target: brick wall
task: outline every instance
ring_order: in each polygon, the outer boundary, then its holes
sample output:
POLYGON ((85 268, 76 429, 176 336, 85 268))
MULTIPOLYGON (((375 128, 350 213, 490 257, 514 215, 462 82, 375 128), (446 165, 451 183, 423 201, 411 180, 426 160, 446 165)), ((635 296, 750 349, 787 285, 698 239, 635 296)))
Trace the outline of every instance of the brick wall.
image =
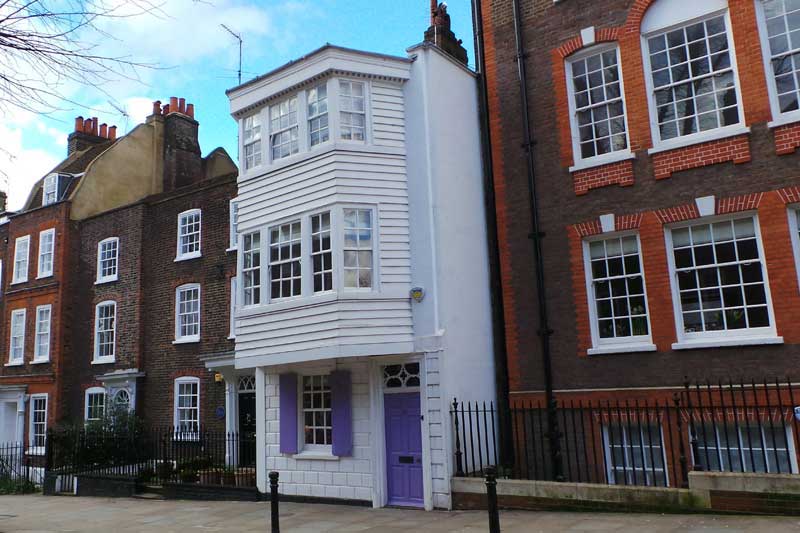
POLYGON ((225 407, 223 384, 214 382, 214 374, 207 371, 200 358, 234 352, 234 342, 228 339, 230 328, 230 277, 235 274, 236 253, 226 251, 229 244, 229 200, 237 194, 236 181, 230 178, 221 178, 152 198, 147 203, 145 233, 143 237, 143 344, 141 369, 146 373, 141 390, 140 403, 144 416, 154 424, 171 424, 173 419, 174 379, 183 376, 201 377, 201 423, 213 430, 224 430, 224 420, 215 416, 216 407, 225 407), (199 343, 175 344, 175 292, 177 287, 187 283, 199 283, 201 287, 201 337, 199 343), (178 213, 195 208, 202 209, 201 258, 176 262, 178 213))
MULTIPOLYGON (((791 323, 798 294, 796 273, 790 253, 786 205, 773 205, 778 190, 797 185, 799 156, 793 149, 781 157, 776 154, 783 130, 769 128, 770 113, 753 5, 749 0, 729 1, 745 120, 750 133, 719 142, 712 147, 689 147, 673 153, 648 154, 652 143, 639 26, 650 0, 600 0, 593 2, 522 0, 531 121, 535 143, 535 173, 539 189, 547 300, 553 334, 551 342, 555 388, 670 386, 681 382, 685 374, 701 377, 721 375, 784 375, 787 368, 794 368, 800 353, 791 323), (694 202, 697 197, 713 195, 722 200, 764 194, 758 207, 777 326, 786 343, 778 346, 671 351, 676 335, 664 240, 664 223, 696 217, 694 202), (572 160, 564 71, 553 55, 570 50, 582 29, 594 26, 598 37, 616 34, 620 45, 631 148, 637 157, 630 161, 634 184, 624 187, 576 188, 579 181, 568 171, 572 160), (606 213, 642 217, 639 226, 650 310, 655 352, 585 357, 589 331, 582 256, 578 251, 582 236, 575 228, 592 229, 606 213), (671 171, 673 179, 655 179, 671 171)), ((520 392, 543 389, 536 300, 534 255, 529 237, 531 226, 522 131, 513 20, 509 2, 486 0, 482 3, 485 37, 492 146, 509 369, 512 390, 520 392)), ((719 212, 725 212, 740 200, 727 200, 719 212)))

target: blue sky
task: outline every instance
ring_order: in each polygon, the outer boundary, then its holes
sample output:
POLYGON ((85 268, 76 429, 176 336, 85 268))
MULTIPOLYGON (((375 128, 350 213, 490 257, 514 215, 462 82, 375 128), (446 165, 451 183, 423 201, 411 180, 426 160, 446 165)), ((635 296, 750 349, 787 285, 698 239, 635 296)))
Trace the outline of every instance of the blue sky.
MULTIPOLYGON (((59 111, 45 116, 32 114, 13 109, 5 110, 0 119, 0 146, 14 153, 12 161, 0 154, 0 171, 8 176, 8 183, 0 182, 0 187, 9 191, 9 208, 19 208, 26 198, 32 182, 43 175, 66 155, 66 140, 76 116, 97 116, 101 122, 118 125, 120 134, 128 131, 148 115, 153 100, 167 101, 170 96, 182 97, 195 104, 196 117, 200 123, 200 141, 204 155, 218 146, 224 146, 235 159, 236 126, 229 114, 225 90, 237 84, 238 47, 235 40, 220 27, 221 22, 240 33, 244 39, 243 82, 327 43, 388 54, 405 55, 406 48, 421 41, 429 22, 429 0, 166 0, 158 13, 109 21, 102 29, 113 37, 103 39, 98 50, 109 55, 125 55, 142 62, 159 64, 157 69, 140 69, 136 80, 119 77, 106 83, 100 90, 66 84, 60 89, 76 104, 61 104, 59 111)), ((450 0, 448 4, 455 32, 469 52, 470 64, 474 65, 470 0, 450 0)), ((96 35, 85 35, 84 39, 92 43, 96 35)))

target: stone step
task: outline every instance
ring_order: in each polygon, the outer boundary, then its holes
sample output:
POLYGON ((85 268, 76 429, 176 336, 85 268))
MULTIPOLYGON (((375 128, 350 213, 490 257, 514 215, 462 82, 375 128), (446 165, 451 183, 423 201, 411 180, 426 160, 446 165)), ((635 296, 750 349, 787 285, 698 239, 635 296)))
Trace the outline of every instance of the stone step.
POLYGON ((150 492, 143 492, 134 495, 134 498, 138 499, 149 500, 165 500, 163 494, 150 492))

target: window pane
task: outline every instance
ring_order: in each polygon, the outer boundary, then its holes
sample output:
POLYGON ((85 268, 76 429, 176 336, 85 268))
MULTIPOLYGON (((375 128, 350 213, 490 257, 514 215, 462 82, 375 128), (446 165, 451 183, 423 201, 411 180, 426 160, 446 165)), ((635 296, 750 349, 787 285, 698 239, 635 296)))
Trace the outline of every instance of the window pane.
POLYGON ((371 288, 373 284, 372 270, 373 266, 373 242, 372 211, 367 209, 344 209, 344 247, 343 251, 344 263, 344 287, 349 288, 371 288))
POLYGON ((301 295, 301 241, 300 222, 296 221, 279 226, 270 230, 270 272, 271 298, 278 299, 301 295))

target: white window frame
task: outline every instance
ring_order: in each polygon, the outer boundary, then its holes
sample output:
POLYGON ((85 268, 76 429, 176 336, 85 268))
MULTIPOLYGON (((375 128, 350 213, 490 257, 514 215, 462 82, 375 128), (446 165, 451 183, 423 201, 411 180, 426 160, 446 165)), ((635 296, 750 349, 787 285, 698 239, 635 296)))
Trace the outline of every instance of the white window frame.
POLYGON ((43 182, 42 189, 42 208, 53 204, 58 201, 59 175, 57 174, 51 174, 46 176, 43 182), (47 198, 52 194, 52 199, 47 198))
POLYGON ((797 205, 790 206, 787 211, 788 217, 788 223, 790 232, 790 236, 794 254, 796 266, 796 271, 798 278, 798 285, 800 288, 800 222, 798 219, 800 216, 800 204, 795 204, 797 205))
POLYGON ((92 364, 103 364, 115 362, 116 348, 117 314, 117 302, 112 300, 107 300, 97 304, 95 308, 94 335, 94 342, 93 359, 92 364), (113 328, 107 331, 113 332, 112 345, 112 354, 101 357, 99 354, 100 349, 99 336, 99 332, 100 309, 107 306, 113 306, 113 313, 112 317, 113 323, 113 328))
POLYGON ((56 237, 56 233, 54 228, 53 228, 40 232, 39 237, 38 263, 37 270, 37 279, 40 279, 53 276, 55 259, 56 237), (46 255, 50 255, 49 268, 45 268, 47 264, 44 264, 46 255), (49 250, 44 248, 46 239, 50 240, 49 250))
POLYGON ((782 344, 784 338, 777 336, 775 317, 768 272, 768 268, 758 214, 751 211, 719 216, 705 217, 665 226, 664 230, 673 307, 677 337, 677 342, 672 345, 673 350, 760 344, 782 344), (761 328, 749 328, 689 333, 684 332, 683 318, 677 272, 675 263, 672 234, 673 230, 692 226, 717 223, 751 216, 754 222, 754 229, 762 270, 768 315, 770 326, 761 328))
POLYGON ((29 429, 29 444, 30 448, 27 453, 31 455, 44 455, 46 447, 46 438, 47 432, 49 399, 47 393, 42 393, 40 394, 33 394, 30 396, 29 403, 30 409, 28 429, 29 429), (44 442, 42 445, 37 445, 36 441, 35 424, 34 416, 37 410, 35 408, 36 402, 44 399, 44 430, 43 434, 44 442))
POLYGON ((202 209, 191 209, 178 214, 177 244, 177 253, 175 261, 180 261, 198 258, 202 256, 202 209), (182 237, 190 235, 194 235, 195 233, 188 233, 184 235, 182 232, 186 219, 195 215, 198 217, 197 243, 197 250, 183 253, 183 248, 182 237))
POLYGON ((239 200, 236 198, 230 200, 229 205, 229 245, 227 251, 234 251, 238 249, 238 239, 237 230, 239 206, 239 200))
MULTIPOLYGON (((632 484, 640 478, 638 471, 643 475, 646 482, 654 469, 652 465, 635 465, 629 460, 620 465, 612 461, 612 449, 611 436, 613 432, 607 422, 602 425, 605 464, 607 480, 610 485, 616 485, 616 479, 615 470, 621 472, 625 477, 624 485, 628 485, 628 472, 632 472, 631 477, 632 484), (637 472, 636 477, 633 476, 633 472, 637 472)), ((665 485, 659 484, 654 479, 652 484, 636 484, 636 486, 665 487, 670 487, 669 471, 666 453, 663 427, 660 422, 652 423, 648 422, 644 427, 640 424, 630 426, 630 430, 639 430, 642 436, 647 433, 648 437, 652 436, 652 431, 648 432, 646 428, 655 426, 659 433, 662 467, 657 472, 663 470, 665 485)), ((615 427, 619 428, 619 433, 623 440, 621 444, 623 452, 627 457, 628 450, 638 446, 629 442, 630 434, 624 422, 618 422, 615 427)), ((646 460, 650 455, 650 451, 644 451, 643 456, 646 460)), ((652 450, 652 441, 645 449, 652 450)))
POLYGON ((26 308, 12 310, 10 317, 9 336, 9 361, 6 366, 15 366, 24 364, 25 352, 26 328, 27 314, 27 310, 26 308), (14 340, 19 337, 21 341, 20 355, 15 358, 14 340), (14 334, 15 321, 21 320, 21 331, 19 335, 14 334))
POLYGON ((369 103, 371 99, 370 84, 367 79, 360 79, 344 77, 337 77, 336 104, 337 117, 336 138, 337 142, 352 143, 364 145, 368 143, 370 138, 370 122, 369 103), (342 83, 359 84, 363 86, 364 111, 360 112, 347 110, 343 110, 340 102, 342 95, 342 83), (361 114, 364 118, 364 139, 346 139, 342 137, 342 113, 361 114))
MULTIPOLYGON (((766 15, 763 0, 755 0, 756 8, 756 16, 761 44, 762 53, 772 116, 772 120, 769 124, 770 127, 774 127, 800 121, 800 105, 797 110, 782 113, 780 106, 778 95, 777 85, 772 64, 772 56, 767 27, 766 15)), ((790 51, 787 55, 791 56, 793 55, 790 51)))
POLYGON ((332 455, 332 442, 329 444, 322 444, 306 443, 305 438, 305 414, 306 410, 303 403, 304 395, 304 382, 306 378, 324 377, 327 381, 327 394, 331 395, 331 407, 327 409, 323 407, 318 409, 312 407, 310 411, 324 411, 328 412, 331 419, 331 442, 333 438, 332 403, 332 391, 330 383, 330 373, 322 371, 309 371, 298 376, 298 423, 299 439, 298 441, 301 446, 301 451, 305 453, 326 455, 332 455))
POLYGON ((316 295, 330 293, 335 290, 336 274, 336 266, 335 245, 334 232, 335 234, 334 222, 335 216, 333 211, 329 210, 325 210, 312 213, 308 216, 308 225, 309 241, 308 250, 309 256, 308 266, 311 271, 311 292, 316 295), (324 274, 329 272, 331 275, 331 288, 318 291, 315 290, 315 283, 314 279, 317 273, 314 269, 314 257, 318 255, 323 255, 327 253, 330 255, 330 268, 320 271, 324 279, 324 274), (314 238, 324 233, 328 233, 330 249, 317 252, 313 251, 314 238), (313 231, 313 218, 322 216, 328 214, 329 226, 326 231, 321 231, 316 234, 313 231))
POLYGON ((108 406, 108 399, 106 389, 102 387, 91 387, 85 390, 84 413, 84 421, 88 423, 89 422, 98 421, 103 419, 106 413, 108 406), (96 395, 102 395, 103 399, 102 406, 102 415, 98 418, 89 418, 90 410, 90 397, 95 396, 96 395))
POLYGON ((265 271, 263 261, 265 257, 264 240, 264 235, 265 231, 258 230, 242 234, 241 239, 241 248, 242 252, 238 254, 237 278, 242 280, 239 289, 239 294, 240 298, 237 301, 237 306, 243 308, 257 307, 264 302, 264 273, 265 271), (259 253, 259 266, 245 269, 245 260, 248 253, 259 253), (246 272, 258 272, 258 283, 249 288, 245 286, 244 280, 246 272), (260 241, 258 247, 251 250, 247 248, 245 242, 247 238, 257 234, 260 241), (254 292, 253 303, 246 304, 246 291, 251 290, 255 291, 257 288, 259 296, 256 300, 254 292))
MULTIPOLYGON (((269 158, 270 162, 275 162, 288 160, 306 150, 306 143, 308 122, 306 118, 307 114, 307 110, 306 91, 301 91, 286 96, 271 103, 268 107, 267 111, 269 124, 268 129, 269 158), (280 119, 280 109, 281 105, 285 104, 289 105, 292 100, 296 100, 296 121, 285 127, 273 128, 272 121, 272 110, 277 107, 280 119), (297 152, 291 152, 291 134, 289 144, 289 153, 281 157, 275 157, 273 142, 274 137, 291 131, 296 128, 297 130, 297 152)), ((286 144, 281 143, 280 147, 286 144)))
POLYGON ((230 302, 229 325, 229 331, 228 340, 235 340, 236 320, 236 313, 238 294, 237 286, 238 282, 238 278, 234 276, 230 278, 230 302))
POLYGON ((52 330, 52 305, 41 305, 36 307, 35 324, 34 349, 34 358, 32 363, 42 363, 50 361, 50 354, 52 330), (40 313, 47 312, 47 320, 44 324, 40 319, 40 313), (44 338, 46 336, 45 348, 43 349, 40 341, 40 337, 44 338), (44 326, 46 323, 46 331, 44 326))
MULTIPOLYGON (((270 225, 267 230, 266 255, 262 255, 262 261, 265 256, 267 260, 267 267, 266 271, 267 275, 268 299, 269 302, 281 302, 303 297, 307 286, 304 279, 308 271, 308 262, 304 260, 307 253, 307 245, 304 237, 307 227, 304 223, 304 217, 293 217, 291 219, 270 225), (290 243, 298 241, 300 246, 300 254, 298 258, 294 259, 284 260, 279 258, 276 263, 271 260, 272 234, 272 230, 276 229, 280 230, 281 226, 290 226, 290 230, 296 223, 300 229, 299 238, 288 241, 290 243), (291 279, 290 283, 293 288, 295 283, 300 283, 300 290, 298 294, 292 294, 275 298, 272 295, 272 282, 273 284, 272 271, 273 267, 281 267, 285 264, 290 264, 294 262, 299 262, 300 266, 300 275, 298 280, 293 274, 288 278, 281 277, 280 279, 291 279)), ((262 289, 264 285, 264 281, 262 278, 262 289)), ((262 241, 262 250, 265 244, 262 241)))
MULTIPOLYGON (((712 428, 704 427, 702 420, 697 423, 695 428, 690 428, 690 435, 696 432, 697 447, 699 456, 695 458, 693 446, 690 446, 693 464, 699 464, 704 458, 706 453, 715 455, 721 469, 709 471, 730 472, 737 472, 737 470, 723 468, 729 453, 737 456, 743 468, 746 464, 750 453, 761 453, 762 449, 761 442, 766 443, 767 433, 773 429, 768 427, 769 419, 755 424, 728 423, 727 429, 736 431, 736 442, 732 443, 723 437, 725 429, 715 422, 712 428), (751 444, 748 439, 743 436, 743 431, 751 429, 756 425, 762 434, 757 446, 751 444), (701 437, 711 437, 709 444, 701 441, 701 437)), ((791 423, 774 427, 776 434, 783 432, 787 445, 786 450, 789 461, 790 472, 781 472, 781 474, 798 474, 798 464, 792 425, 791 423)), ((773 448, 763 447, 763 454, 766 472, 772 474, 777 473, 777 468, 770 471, 768 466, 774 466, 775 450, 779 449, 773 440, 773 448)))
POLYGON ((603 234, 584 240, 582 244, 587 298, 589 310, 590 327, 592 339, 592 348, 588 350, 588 355, 597 355, 609 353, 618 353, 655 351, 656 347, 652 341, 652 323, 649 306, 646 275, 645 274, 641 240, 638 232, 630 231, 603 234), (595 289, 592 269, 590 248, 592 243, 622 238, 634 236, 637 241, 640 269, 640 275, 643 283, 646 318, 648 327, 648 335, 633 335, 623 338, 617 337, 606 339, 600 337, 596 303, 595 289))
MULTIPOLYGON (((340 243, 339 254, 341 258, 340 271, 341 287, 343 291, 366 292, 371 292, 375 290, 376 284, 376 244, 377 234, 376 227, 378 223, 376 210, 369 206, 360 206, 342 205, 340 212, 340 222, 338 230, 341 239, 340 243), (350 287, 346 286, 346 269, 344 261, 345 251, 355 251, 359 253, 363 251, 367 251, 366 249, 356 248, 347 249, 345 242, 345 218, 344 214, 345 210, 370 211, 371 229, 371 239, 372 243, 371 247, 368 251, 371 252, 372 260, 371 272, 372 278, 372 284, 368 287, 350 287)), ((357 266, 356 271, 361 270, 357 266)))
POLYGON ((641 36, 641 48, 645 78, 651 129, 651 135, 653 147, 647 151, 651 154, 743 134, 749 132, 750 128, 746 126, 737 58, 730 17, 730 10, 726 7, 722 9, 713 9, 705 11, 694 18, 683 20, 655 28, 648 28, 641 36), (657 109, 653 77, 650 60, 648 39, 658 35, 702 21, 713 18, 720 15, 724 16, 725 20, 732 74, 734 79, 739 119, 738 123, 705 131, 699 131, 693 134, 681 136, 662 141, 658 122, 657 109))
POLYGON ((195 343, 200 341, 200 337, 202 322, 202 291, 200 283, 189 283, 177 287, 175 291, 175 337, 174 344, 189 343, 195 343), (181 335, 181 316, 180 312, 181 298, 182 293, 197 290, 197 302, 198 306, 197 315, 197 329, 198 333, 195 335, 181 335))
POLYGON ((14 261, 13 275, 11 284, 27 283, 30 266, 29 262, 30 254, 30 235, 26 235, 21 237, 16 238, 15 242, 14 261), (24 258, 20 256, 20 252, 24 249, 24 258), (24 263, 24 267, 19 266, 24 263))
POLYGON ((574 164, 570 168, 570 172, 634 158, 630 148, 630 138, 626 99, 620 50, 617 42, 593 45, 579 51, 568 57, 565 61, 570 123, 573 155, 574 164), (577 61, 583 60, 589 57, 601 54, 614 49, 617 57, 617 65, 619 77, 620 101, 623 107, 623 119, 625 124, 626 148, 600 155, 583 158, 580 144, 580 131, 578 123, 573 78, 573 64, 577 61))
POLYGON ((199 377, 187 376, 175 378, 173 393, 174 400, 173 411, 173 425, 177 438, 184 440, 195 440, 199 439, 199 433, 201 421, 201 386, 199 377), (197 388, 197 408, 179 408, 179 393, 181 384, 194 384, 197 388), (184 431, 180 429, 180 414, 179 410, 185 410, 196 409, 197 421, 197 430, 192 430, 184 431))
POLYGON ((99 242, 97 248, 97 274, 95 284, 99 284, 113 282, 117 281, 119 277, 119 254, 120 246, 118 237, 110 237, 99 242), (115 265, 113 274, 103 276, 103 259, 102 255, 104 246, 115 244, 113 260, 115 265))
POLYGON ((256 112, 242 119, 242 165, 245 171, 260 167, 264 162, 264 147, 263 142, 265 125, 260 112, 256 112), (247 151, 249 147, 253 147, 253 152, 250 156, 253 162, 248 161, 248 156, 247 151), (252 138, 248 138, 248 132, 252 132, 256 128, 258 128, 257 133, 252 133, 252 138))
POLYGON ((305 114, 304 118, 307 124, 308 144, 310 150, 318 146, 323 146, 331 141, 333 130, 331 118, 330 93, 328 80, 324 80, 313 87, 306 90, 305 114), (310 100, 308 95, 311 90, 315 90, 319 91, 320 88, 324 88, 326 93, 325 97, 326 111, 312 115, 309 111, 310 100), (311 125, 311 121, 317 119, 321 120, 323 116, 327 116, 328 123, 325 128, 321 128, 316 132, 321 132, 326 129, 328 137, 324 140, 320 140, 315 144, 312 143, 311 134, 312 134, 311 125))

